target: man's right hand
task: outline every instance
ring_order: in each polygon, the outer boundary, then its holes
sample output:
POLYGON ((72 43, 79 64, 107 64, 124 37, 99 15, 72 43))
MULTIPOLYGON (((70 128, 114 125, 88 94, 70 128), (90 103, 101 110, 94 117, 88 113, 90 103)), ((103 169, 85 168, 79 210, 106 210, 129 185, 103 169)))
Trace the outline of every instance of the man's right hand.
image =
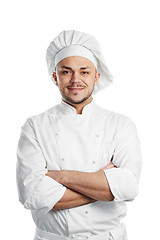
POLYGON ((102 170, 114 168, 116 168, 118 167, 114 165, 112 161, 112 159, 109 164, 108 164, 102 168, 100 169, 102 170))

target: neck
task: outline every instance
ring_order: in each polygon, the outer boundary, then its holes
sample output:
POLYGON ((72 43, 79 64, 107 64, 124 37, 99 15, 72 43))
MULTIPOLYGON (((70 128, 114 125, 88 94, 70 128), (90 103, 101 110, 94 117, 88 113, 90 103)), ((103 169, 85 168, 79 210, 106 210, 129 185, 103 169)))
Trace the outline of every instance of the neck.
POLYGON ((66 100, 62 98, 62 100, 72 106, 76 109, 77 114, 82 114, 82 112, 83 108, 93 100, 92 96, 85 101, 79 104, 75 104, 71 103, 66 100))

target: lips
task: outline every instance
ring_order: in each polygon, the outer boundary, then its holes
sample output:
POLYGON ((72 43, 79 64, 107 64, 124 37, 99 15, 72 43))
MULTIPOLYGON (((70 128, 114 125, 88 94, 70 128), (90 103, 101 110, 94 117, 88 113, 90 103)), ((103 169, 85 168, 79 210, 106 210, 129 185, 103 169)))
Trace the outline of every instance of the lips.
POLYGON ((83 87, 68 87, 68 90, 72 92, 78 92, 83 90, 85 88, 83 87))

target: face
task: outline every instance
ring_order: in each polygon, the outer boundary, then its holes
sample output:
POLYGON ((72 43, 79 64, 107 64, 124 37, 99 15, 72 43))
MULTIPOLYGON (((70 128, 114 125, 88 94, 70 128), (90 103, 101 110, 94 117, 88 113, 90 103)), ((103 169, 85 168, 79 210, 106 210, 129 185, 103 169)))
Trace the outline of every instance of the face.
POLYGON ((86 101, 88 101, 89 102, 92 98, 92 93, 94 89, 94 87, 97 83, 100 76, 100 74, 96 72, 96 70, 94 64, 89 60, 83 57, 79 56, 71 56, 73 57, 68 57, 64 59, 58 63, 56 69, 56 74, 54 71, 53 76, 53 77, 56 83, 56 84, 59 88, 63 100, 68 102, 72 104, 80 104, 86 101))

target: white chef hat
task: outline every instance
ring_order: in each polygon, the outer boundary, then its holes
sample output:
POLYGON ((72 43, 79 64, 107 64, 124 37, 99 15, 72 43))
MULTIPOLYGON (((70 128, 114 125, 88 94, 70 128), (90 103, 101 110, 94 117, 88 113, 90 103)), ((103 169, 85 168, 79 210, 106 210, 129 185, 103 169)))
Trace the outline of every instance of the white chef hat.
POLYGON ((50 44, 47 50, 46 57, 47 65, 49 74, 51 77, 54 83, 55 83, 54 79, 53 78, 53 72, 55 72, 55 68, 58 63, 63 59, 70 56, 81 56, 86 58, 90 60, 95 66, 98 72, 100 72, 100 79, 99 79, 97 84, 94 88, 93 94, 94 93, 95 94, 101 90, 105 88, 112 83, 113 78, 110 72, 109 71, 104 58, 99 44, 95 38, 94 36, 81 32, 74 30, 65 30, 60 33, 50 44))

